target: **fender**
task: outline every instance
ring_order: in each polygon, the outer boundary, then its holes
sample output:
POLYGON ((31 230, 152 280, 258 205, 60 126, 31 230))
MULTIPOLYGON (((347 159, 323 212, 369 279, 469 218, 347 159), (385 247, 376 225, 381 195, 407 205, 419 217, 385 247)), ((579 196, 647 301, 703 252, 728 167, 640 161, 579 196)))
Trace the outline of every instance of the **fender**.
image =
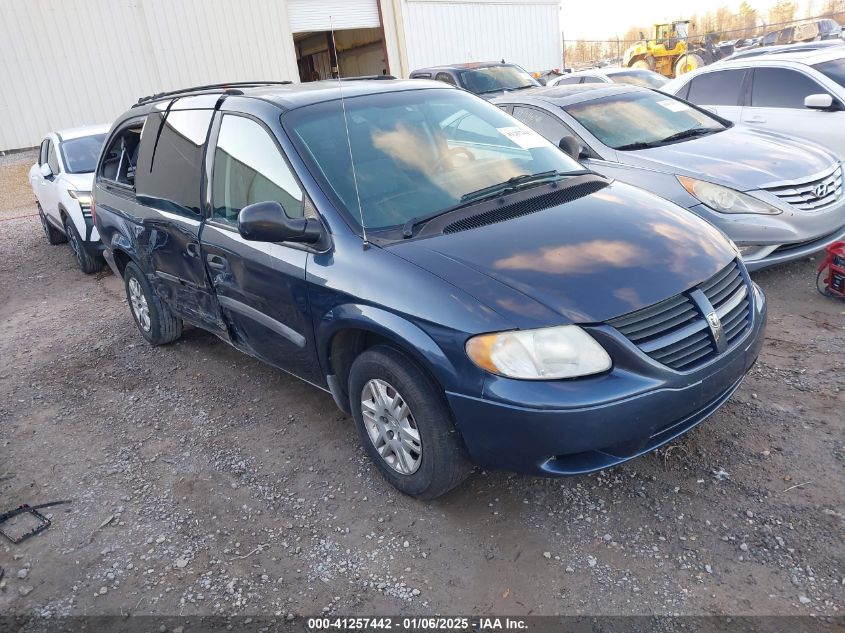
POLYGON ((329 355, 333 336, 340 331, 352 328, 368 331, 393 341, 416 360, 432 374, 444 390, 451 390, 458 387, 458 372, 439 346, 428 334, 412 322, 399 315, 374 306, 362 304, 343 304, 333 307, 315 326, 315 337, 320 365, 328 374, 330 366, 329 355))

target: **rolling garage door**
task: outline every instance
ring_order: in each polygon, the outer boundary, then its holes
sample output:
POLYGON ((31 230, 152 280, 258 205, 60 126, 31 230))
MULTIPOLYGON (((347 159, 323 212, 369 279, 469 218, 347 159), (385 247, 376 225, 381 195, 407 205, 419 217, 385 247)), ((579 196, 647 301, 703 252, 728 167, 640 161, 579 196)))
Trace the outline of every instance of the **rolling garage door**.
POLYGON ((330 31, 332 27, 336 30, 381 27, 377 0, 322 0, 318 2, 314 0, 288 0, 288 12, 291 31, 295 33, 307 32, 330 31))

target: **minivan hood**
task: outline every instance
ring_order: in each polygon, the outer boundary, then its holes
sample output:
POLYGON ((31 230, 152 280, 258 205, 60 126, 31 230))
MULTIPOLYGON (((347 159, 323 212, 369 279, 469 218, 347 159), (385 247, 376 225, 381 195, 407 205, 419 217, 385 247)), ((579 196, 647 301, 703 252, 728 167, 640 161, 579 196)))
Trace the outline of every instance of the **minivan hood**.
POLYGON ((742 191, 754 190, 774 182, 807 178, 830 168, 837 160, 827 150, 809 142, 800 142, 778 135, 740 125, 737 125, 721 132, 659 147, 642 150, 617 152, 619 161, 628 165, 652 169, 666 173, 699 177, 704 174, 706 180, 742 191))
POLYGON ((464 231, 395 243, 387 248, 395 254, 445 279, 514 322, 515 327, 537 327, 538 303, 549 309, 554 322, 598 323, 661 301, 703 282, 738 256, 730 242, 713 226, 672 203, 637 188, 616 182, 589 196, 513 219, 464 231))

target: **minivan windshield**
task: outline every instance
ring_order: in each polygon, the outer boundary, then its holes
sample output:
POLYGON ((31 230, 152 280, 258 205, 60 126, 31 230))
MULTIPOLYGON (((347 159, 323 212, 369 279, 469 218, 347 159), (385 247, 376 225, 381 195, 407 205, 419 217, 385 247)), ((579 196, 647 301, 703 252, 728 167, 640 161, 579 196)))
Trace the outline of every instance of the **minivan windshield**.
POLYGON ((66 168, 68 173, 78 174, 91 172, 95 171, 97 161, 107 134, 98 134, 63 141, 60 146, 66 168))
POLYGON ((560 174, 584 171, 582 166, 543 138, 496 107, 466 92, 446 89, 416 89, 345 98, 346 118, 340 100, 328 101, 295 109, 283 115, 281 121, 312 173, 335 193, 351 222, 371 230, 399 227, 484 196, 483 190, 519 178, 520 186, 534 186, 559 178, 560 174))
POLYGON ((628 150, 645 149, 722 131, 727 127, 714 118, 684 102, 659 93, 648 91, 637 91, 619 94, 565 106, 566 111, 605 145, 618 150, 628 150))
POLYGON ((468 90, 476 94, 482 94, 510 90, 518 90, 541 85, 522 68, 515 65, 501 65, 464 70, 458 72, 463 86, 468 90))
POLYGON ((845 89, 845 57, 813 65, 812 67, 845 89))

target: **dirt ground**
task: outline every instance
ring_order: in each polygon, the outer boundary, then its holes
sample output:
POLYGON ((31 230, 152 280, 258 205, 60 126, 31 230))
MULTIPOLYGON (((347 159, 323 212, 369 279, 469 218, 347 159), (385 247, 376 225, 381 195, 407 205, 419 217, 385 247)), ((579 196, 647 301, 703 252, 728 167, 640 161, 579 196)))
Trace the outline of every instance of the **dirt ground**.
POLYGON ((653 614, 842 615, 845 595, 845 414, 845 303, 821 297, 814 289, 816 258, 753 275, 769 296, 768 337, 760 360, 731 401, 706 423, 665 449, 596 475, 554 480, 482 471, 444 499, 424 504, 400 495, 385 483, 360 449, 352 421, 336 409, 329 395, 234 350, 210 334, 192 328, 174 345, 151 349, 136 332, 120 280, 108 272, 88 277, 78 270, 67 245, 49 247, 38 221, 26 176, 32 153, 0 158, 0 510, 65 498, 73 502, 47 510, 54 525, 20 545, 0 543, 0 614, 308 615, 321 614, 653 614))

